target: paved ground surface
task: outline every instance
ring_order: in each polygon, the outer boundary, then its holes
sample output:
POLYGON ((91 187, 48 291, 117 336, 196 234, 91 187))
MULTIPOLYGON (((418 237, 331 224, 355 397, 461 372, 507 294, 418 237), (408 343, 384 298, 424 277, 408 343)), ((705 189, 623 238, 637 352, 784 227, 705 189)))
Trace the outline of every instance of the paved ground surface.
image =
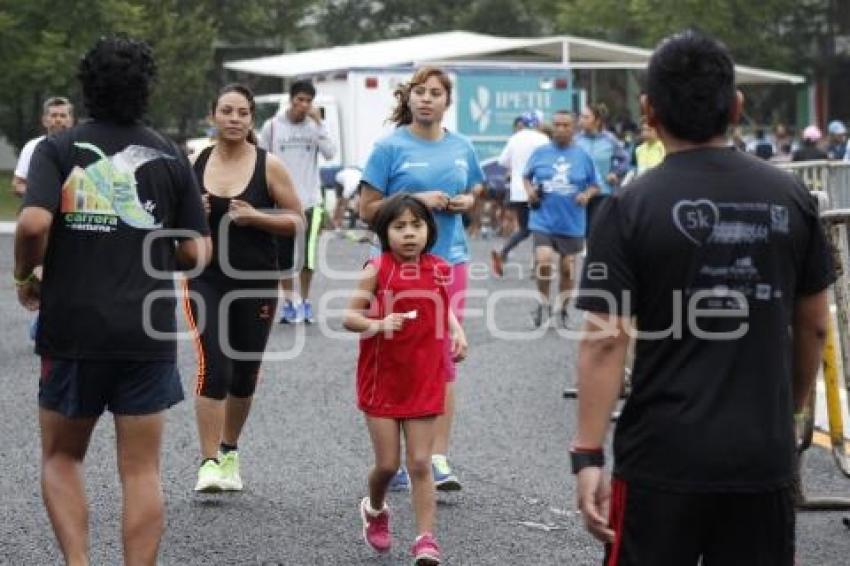
MULTIPOLYGON (((227 496, 197 496, 191 492, 199 459, 191 402, 181 404, 169 413, 163 465, 168 530, 162 545, 161 565, 203 564, 230 565, 407 564, 407 551, 413 535, 412 518, 407 497, 393 494, 395 547, 389 557, 375 558, 360 539, 357 505, 363 494, 370 452, 365 429, 354 403, 355 342, 325 336, 318 327, 296 329, 277 326, 269 349, 283 351, 305 339, 302 353, 291 360, 267 364, 241 447, 245 493, 227 496)), ((470 316, 466 325, 472 349, 458 381, 459 407, 452 459, 465 487, 458 495, 440 497, 437 535, 444 548, 447 565, 600 565, 601 549, 585 534, 574 511, 573 482, 568 472, 566 450, 574 428, 574 404, 561 398, 561 390, 573 377, 575 343, 552 330, 534 338, 526 331, 531 297, 511 297, 511 290, 531 290, 531 284, 513 272, 502 281, 473 277, 472 289, 500 300, 488 313, 500 329, 517 336, 494 336, 481 316, 470 316)), ((25 335, 29 317, 15 302, 10 277, 11 237, 0 235, 0 335, 0 384, 0 493, 0 564, 56 564, 58 556, 39 494, 39 450, 36 432, 36 361, 25 335)), ((86 472, 91 502, 92 564, 120 564, 119 503, 112 419, 104 418, 95 432, 86 472)), ((841 523, 841 513, 809 513, 798 518, 799 565, 844 565, 850 561, 850 532, 841 523)), ((807 460, 805 475, 809 492, 850 495, 850 481, 840 477, 825 450, 816 447, 807 460)), ((330 237, 328 251, 331 267, 357 270, 365 254, 365 246, 330 237)), ((187 394, 194 369, 191 347, 183 343, 180 362, 187 394)), ((352 282, 319 277, 315 294, 349 289, 352 282)), ((473 241, 474 258, 484 265, 491 242, 473 241)), ((528 269, 528 242, 516 252, 517 268, 528 269)), ((473 309, 485 306, 484 296, 470 300, 473 309)), ((339 318, 331 315, 327 325, 338 330, 339 318)), ((325 309, 343 307, 339 298, 325 309)))

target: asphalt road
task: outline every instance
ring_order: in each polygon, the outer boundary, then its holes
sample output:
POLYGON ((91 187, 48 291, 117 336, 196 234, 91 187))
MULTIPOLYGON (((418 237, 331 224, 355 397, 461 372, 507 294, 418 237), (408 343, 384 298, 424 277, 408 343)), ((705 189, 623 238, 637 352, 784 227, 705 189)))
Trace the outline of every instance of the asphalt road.
MULTIPOLYGON (((160 554, 160 564, 271 565, 408 564, 408 549, 415 532, 407 495, 392 494, 394 546, 390 556, 376 558, 362 543, 357 505, 364 492, 371 452, 361 414, 356 410, 353 383, 357 347, 351 338, 332 337, 318 325, 307 328, 275 326, 269 350, 301 352, 287 360, 267 363, 240 449, 245 491, 239 495, 197 496, 192 491, 199 458, 191 399, 169 411, 163 462, 163 477, 167 508, 167 528, 160 554)), ((437 537, 443 548, 447 565, 601 565, 602 549, 585 533, 574 509, 573 481, 568 471, 567 448, 574 429, 575 405, 561 398, 562 388, 573 379, 575 342, 552 330, 536 337, 527 330, 532 284, 514 271, 502 281, 483 276, 491 242, 476 239, 472 244, 475 261, 471 288, 479 294, 468 305, 491 314, 492 321, 471 312, 466 324, 471 354, 459 373, 459 405, 451 459, 465 487, 459 494, 439 497, 437 537)), ((16 304, 10 274, 12 239, 0 235, 0 337, 0 491, 0 564, 53 565, 60 560, 39 493, 39 449, 36 424, 37 361, 26 335, 30 316, 16 304)), ((97 427, 87 460, 86 476, 91 506, 91 564, 120 564, 120 496, 115 459, 113 422, 106 416, 97 427)), ((798 565, 844 565, 850 563, 850 531, 841 524, 842 513, 807 513, 798 517, 798 565)), ((850 481, 840 476, 826 451, 814 448, 805 467, 806 486, 811 494, 850 494, 850 481)), ((365 245, 328 237, 329 265, 355 273, 366 254, 365 245)), ((352 281, 318 275, 314 297, 351 289, 352 281)), ((194 363, 192 347, 182 342, 180 361, 186 395, 190 395, 194 363)), ((324 307, 330 329, 339 329, 339 318, 330 312, 344 304, 339 297, 324 307)), ((531 251, 527 242, 514 254, 518 269, 527 270, 531 251)))

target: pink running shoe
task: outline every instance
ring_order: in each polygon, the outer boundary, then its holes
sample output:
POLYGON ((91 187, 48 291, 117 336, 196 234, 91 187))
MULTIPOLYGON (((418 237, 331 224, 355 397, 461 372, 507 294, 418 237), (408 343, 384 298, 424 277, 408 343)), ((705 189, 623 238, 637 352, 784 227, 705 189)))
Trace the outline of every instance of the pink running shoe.
POLYGON ((391 544, 391 536, 389 528, 389 511, 386 503, 382 510, 376 514, 373 511, 368 497, 364 497, 360 504, 360 513, 363 524, 363 535, 365 542, 377 552, 382 553, 389 551, 391 544))
POLYGON ((411 550, 414 557, 414 566, 438 566, 441 562, 441 552, 439 546, 432 534, 426 533, 417 537, 411 550))

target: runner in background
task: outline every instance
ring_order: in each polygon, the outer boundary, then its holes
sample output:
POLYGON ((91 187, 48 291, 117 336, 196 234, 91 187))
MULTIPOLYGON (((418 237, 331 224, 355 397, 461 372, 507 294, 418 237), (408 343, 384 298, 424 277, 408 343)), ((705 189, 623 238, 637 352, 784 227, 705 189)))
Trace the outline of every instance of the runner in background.
MULTIPOLYGON (((47 136, 55 135, 73 126, 74 121, 73 106, 67 98, 61 97, 51 97, 43 103, 42 125, 46 131, 47 136)), ((27 185, 27 178, 31 159, 35 148, 46 136, 42 135, 28 141, 22 148, 13 174, 12 187, 15 196, 23 198, 27 185)), ((29 324, 29 339, 35 340, 38 324, 38 315, 29 324)), ((40 267, 36 271, 40 276, 40 267)))
POLYGON ((844 123, 839 120, 833 120, 828 124, 827 131, 828 135, 827 148, 827 155, 830 160, 843 160, 845 157, 845 153, 848 142, 847 129, 844 123))
POLYGON ((658 137, 655 129, 647 123, 645 118, 641 124, 641 137, 642 141, 635 150, 636 164, 636 175, 640 175, 657 166, 664 160, 665 154, 665 149, 663 144, 658 137))
POLYGON ((550 289, 555 274, 556 254, 559 276, 559 293, 554 299, 554 311, 559 313, 561 325, 565 328, 568 320, 568 304, 572 295, 576 279, 575 256, 584 249, 586 229, 586 206, 599 191, 600 179, 593 162, 588 154, 574 143, 575 115, 566 111, 557 111, 552 116, 553 141, 537 148, 529 157, 523 175, 525 189, 531 209, 529 223, 534 243, 535 278, 540 296, 538 304, 531 315, 533 328, 537 328, 547 323, 553 310, 550 289))
MULTIPOLYGON (((371 224, 386 198, 400 192, 408 192, 428 206, 436 218, 438 231, 433 253, 448 262, 453 268, 448 287, 452 310, 462 324, 470 257, 467 239, 460 215, 473 207, 472 191, 483 183, 483 173, 471 142, 467 138, 442 128, 443 115, 451 102, 452 84, 447 74, 436 67, 422 67, 416 71, 409 82, 399 86, 395 93, 398 103, 391 119, 398 126, 393 133, 377 142, 367 162, 362 179, 360 209, 362 218, 371 224)), ((439 490, 458 490, 462 487, 447 460, 455 403, 454 381, 457 374, 448 348, 445 353, 448 375, 445 412, 437 420, 437 431, 433 451, 434 479, 439 490)), ((399 482, 407 483, 406 474, 402 469, 399 474, 399 482)))
POLYGON ((536 149, 549 143, 549 138, 538 129, 541 123, 534 112, 526 112, 515 121, 515 132, 508 141, 499 158, 499 164, 508 169, 510 178, 509 202, 507 208, 515 219, 518 230, 512 234, 501 250, 491 250, 491 266, 493 273, 499 277, 503 277, 503 266, 510 252, 530 235, 528 227, 529 216, 528 195, 525 188, 524 179, 525 168, 530 156, 536 149))
POLYGON ((152 50, 146 43, 124 37, 101 38, 80 62, 78 74, 85 106, 92 120, 40 142, 33 155, 16 233, 14 277, 20 303, 29 310, 42 309, 35 351, 41 358, 38 417, 41 435, 41 484, 44 503, 66 565, 89 564, 89 514, 83 465, 95 425, 106 409, 113 413, 118 470, 123 498, 121 525, 124 564, 155 565, 165 522, 159 462, 167 408, 184 399, 177 366, 174 270, 194 270, 209 262, 212 246, 199 192, 189 164, 177 147, 142 122, 156 73, 152 50), (39 283, 32 270, 44 263, 43 283, 39 283), (185 230, 179 240, 167 230, 185 230))
POLYGON ((353 207, 352 201, 357 193, 362 176, 362 172, 359 168, 353 167, 343 167, 335 176, 335 185, 337 200, 334 215, 334 225, 336 230, 343 230, 346 216, 351 215, 350 225, 344 228, 354 228, 355 226, 357 215, 353 207))
POLYGON ((599 194, 591 200, 587 207, 587 222, 588 230, 593 220, 594 212, 603 199, 613 194, 628 171, 630 162, 630 157, 614 134, 606 129, 606 122, 608 118, 608 109, 604 103, 594 103, 584 108, 581 113, 579 123, 581 131, 575 138, 576 144, 587 152, 593 160, 599 174, 601 183, 599 194))
POLYGON ((318 159, 319 153, 326 159, 330 159, 336 154, 336 148, 326 129, 319 109, 312 104, 317 92, 310 81, 296 81, 290 87, 289 107, 268 120, 262 127, 258 144, 260 148, 264 149, 282 161, 291 178, 303 207, 307 223, 303 241, 303 252, 297 252, 295 248, 300 240, 295 234, 278 238, 279 266, 282 271, 294 269, 299 273, 299 290, 295 292, 293 278, 283 277, 280 282, 284 300, 280 310, 280 323, 314 322, 314 311, 309 298, 312 279, 315 268, 318 240, 325 214, 322 199, 318 159), (302 260, 296 265, 296 257, 302 260))
MULTIPOLYGON (((59 133, 73 126, 74 122, 74 107, 66 97, 50 97, 43 103, 42 126, 46 129, 46 136, 50 136, 59 133)), ((19 197, 23 197, 27 186, 27 176, 32 155, 37 144, 44 139, 45 135, 41 135, 28 141, 22 148, 13 174, 12 187, 14 194, 19 197)))
POLYGON ((237 443, 249 414, 259 378, 259 371, 276 310, 277 298, 277 252, 275 236, 295 234, 303 225, 300 202, 289 176, 279 160, 254 144, 253 127, 255 108, 253 93, 243 85, 233 84, 223 88, 211 108, 211 121, 216 125, 216 143, 202 151, 194 161, 194 171, 201 189, 213 236, 214 258, 200 276, 188 282, 184 306, 189 325, 194 330, 198 366, 195 391, 195 406, 201 453, 195 492, 241 491, 243 487, 237 443), (222 301, 232 299, 228 308, 222 313, 222 301), (274 207, 286 213, 273 213, 274 207))
POLYGON ((792 162, 827 160, 827 153, 820 149, 818 145, 822 137, 822 133, 818 127, 814 125, 810 125, 803 129, 801 147, 793 153, 792 162))

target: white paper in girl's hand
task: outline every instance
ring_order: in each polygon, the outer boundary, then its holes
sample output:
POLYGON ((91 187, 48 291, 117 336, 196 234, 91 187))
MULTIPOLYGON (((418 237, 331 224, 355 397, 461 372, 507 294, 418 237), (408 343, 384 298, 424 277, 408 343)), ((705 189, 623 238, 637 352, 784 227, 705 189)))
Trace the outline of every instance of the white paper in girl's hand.
POLYGON ((417 310, 414 310, 403 313, 403 317, 406 319, 414 320, 416 319, 418 315, 418 311, 417 310))

